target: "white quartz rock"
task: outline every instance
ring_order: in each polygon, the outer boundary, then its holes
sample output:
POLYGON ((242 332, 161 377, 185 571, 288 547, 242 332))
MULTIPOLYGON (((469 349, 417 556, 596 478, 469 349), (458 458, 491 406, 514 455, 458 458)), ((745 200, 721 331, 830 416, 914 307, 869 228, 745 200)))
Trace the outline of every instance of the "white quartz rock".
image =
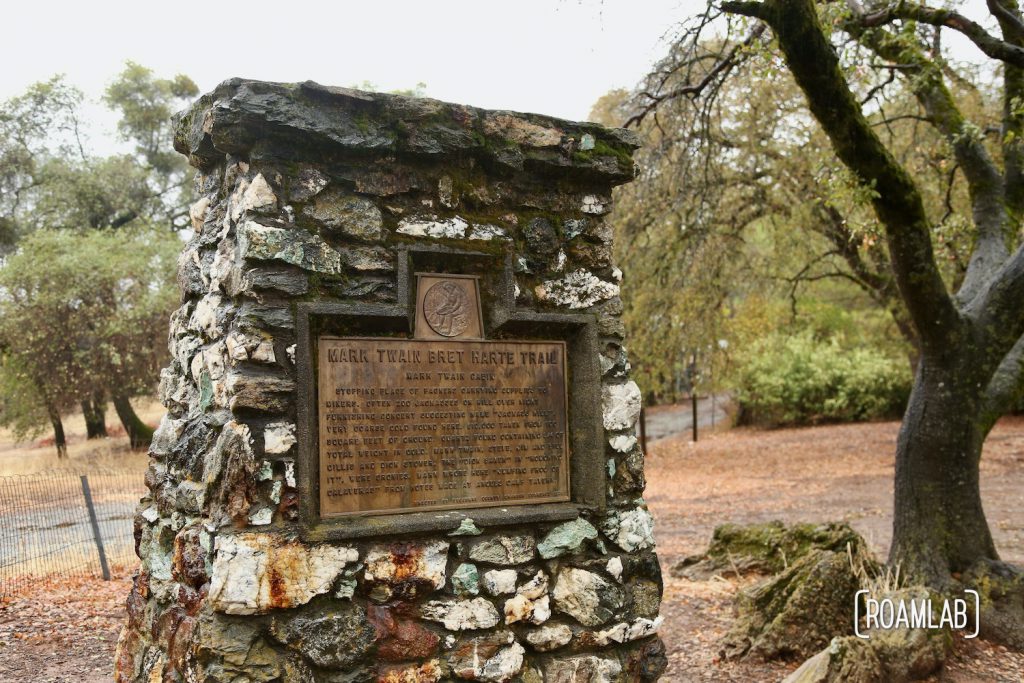
POLYGON ((528 632, 526 636, 527 642, 535 649, 542 652, 552 651, 569 643, 573 636, 572 630, 567 626, 559 624, 560 625, 547 625, 533 631, 528 632))
POLYGON ((632 429, 640 413, 641 407, 641 392, 635 382, 630 381, 623 384, 607 385, 602 387, 603 422, 606 430, 619 430, 632 429))
POLYGON ((296 442, 295 432, 296 428, 295 424, 284 422, 268 424, 264 431, 264 449, 266 453, 273 454, 280 454, 287 453, 296 442))
POLYGON ((358 560, 358 553, 354 548, 326 545, 307 545, 267 534, 241 533, 218 536, 215 543, 215 554, 209 596, 210 603, 214 610, 230 614, 262 614, 278 608, 290 608, 305 604, 315 596, 329 591, 337 578, 346 566, 358 560))
POLYGON ((447 630, 456 631, 489 628, 496 626, 500 619, 498 611, 490 601, 482 597, 478 597, 467 600, 441 600, 428 602, 421 609, 421 616, 426 619, 442 623, 447 630))
POLYGON ((598 303, 619 295, 620 290, 618 285, 602 280, 592 273, 583 269, 578 269, 557 280, 548 280, 534 289, 538 299, 574 309, 588 308, 598 303))
POLYGON ((601 525, 602 530, 608 538, 620 548, 627 552, 653 547, 655 543, 653 535, 653 518, 649 511, 642 508, 638 508, 624 512, 616 511, 609 515, 601 525))
POLYGON ((407 543, 376 546, 368 551, 365 562, 366 566, 365 577, 367 581, 384 583, 393 585, 413 581, 429 582, 436 589, 442 588, 446 582, 445 570, 447 563, 449 544, 443 540, 425 544, 407 543))
POLYGON ((483 576, 483 585, 488 594, 495 596, 514 593, 517 576, 516 570, 512 569, 505 569, 503 570, 493 570, 486 572, 483 576))
POLYGON ((469 224, 458 216, 446 219, 440 219, 435 216, 421 217, 404 218, 399 224, 396 232, 412 236, 439 238, 464 238, 469 224))

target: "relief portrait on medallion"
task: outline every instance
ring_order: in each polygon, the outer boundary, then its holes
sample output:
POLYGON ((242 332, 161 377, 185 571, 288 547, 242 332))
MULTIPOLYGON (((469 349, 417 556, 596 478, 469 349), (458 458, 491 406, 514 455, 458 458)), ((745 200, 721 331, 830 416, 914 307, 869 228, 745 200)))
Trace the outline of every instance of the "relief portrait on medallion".
POLYGON ((424 316, 431 328, 440 335, 447 337, 458 336, 466 330, 472 313, 469 298, 461 285, 450 280, 446 280, 433 285, 427 292, 424 298, 423 305, 424 316))

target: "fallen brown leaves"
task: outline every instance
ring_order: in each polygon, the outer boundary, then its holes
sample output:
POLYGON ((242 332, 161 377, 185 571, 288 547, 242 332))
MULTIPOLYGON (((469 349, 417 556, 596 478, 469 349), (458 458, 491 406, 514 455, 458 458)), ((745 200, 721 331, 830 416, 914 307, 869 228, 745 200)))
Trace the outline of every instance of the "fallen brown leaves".
MULTIPOLYGON (((650 446, 647 497, 657 524, 657 537, 666 580, 661 634, 668 648, 670 665, 663 680, 675 682, 722 681, 765 683, 781 679, 799 663, 722 662, 718 659, 719 642, 731 623, 733 594, 750 579, 695 582, 668 576, 668 568, 683 556, 703 551, 715 526, 726 522, 847 520, 883 555, 890 537, 893 461, 897 426, 894 422, 767 431, 740 429, 715 434, 693 445, 684 438, 663 440, 650 446)), ((130 582, 124 571, 115 582, 81 579, 55 581, 0 604, 0 681, 32 681, 38 683, 100 683, 111 679, 111 662, 130 582)), ((982 467, 983 497, 996 542, 1005 560, 1024 564, 1024 418, 1002 420, 988 441, 982 467)), ((933 683, 1021 682, 1024 678, 1024 655, 981 641, 960 641, 944 672, 933 683)))
POLYGON ((112 661, 119 630, 124 617, 123 606, 131 584, 126 573, 122 571, 109 583, 92 577, 62 578, 36 584, 24 594, 0 602, 0 681, 32 681, 38 683, 93 683, 106 682, 112 679, 112 661))

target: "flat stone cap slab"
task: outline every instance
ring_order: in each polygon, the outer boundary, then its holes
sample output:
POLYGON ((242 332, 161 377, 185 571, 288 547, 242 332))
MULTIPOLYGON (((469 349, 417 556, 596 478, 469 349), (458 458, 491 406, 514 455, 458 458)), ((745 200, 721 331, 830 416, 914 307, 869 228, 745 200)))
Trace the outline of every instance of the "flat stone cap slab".
POLYGON ((325 86, 309 81, 301 83, 278 83, 234 78, 223 82, 176 118, 174 145, 197 168, 206 168, 223 159, 225 154, 254 158, 309 159, 311 155, 327 160, 352 157, 424 158, 471 156, 496 172, 585 175, 618 184, 634 178, 633 152, 640 144, 634 132, 533 114, 487 110, 435 100, 325 86))

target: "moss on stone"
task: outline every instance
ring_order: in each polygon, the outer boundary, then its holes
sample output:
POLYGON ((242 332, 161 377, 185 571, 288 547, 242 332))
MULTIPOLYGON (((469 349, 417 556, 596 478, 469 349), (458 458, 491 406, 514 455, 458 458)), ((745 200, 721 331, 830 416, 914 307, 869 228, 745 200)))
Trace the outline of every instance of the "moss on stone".
POLYGON ((614 157, 620 170, 624 172, 631 172, 633 165, 632 151, 615 147, 598 138, 595 138, 594 147, 588 150, 575 150, 572 155, 574 161, 582 165, 587 165, 598 157, 614 157))
POLYGON ((862 538, 845 523, 799 524, 789 527, 778 521, 760 524, 746 525, 724 524, 715 529, 710 546, 704 554, 688 557, 671 569, 674 575, 700 579, 716 574, 778 573, 815 549, 846 553, 848 545, 854 553, 865 553, 866 545, 862 538))
POLYGON ((853 633, 856 594, 860 587, 859 578, 846 553, 815 549, 781 573, 741 592, 736 598, 737 618, 725 640, 725 654, 728 659, 752 655, 765 659, 795 656, 809 657, 828 644, 832 638, 853 633))

